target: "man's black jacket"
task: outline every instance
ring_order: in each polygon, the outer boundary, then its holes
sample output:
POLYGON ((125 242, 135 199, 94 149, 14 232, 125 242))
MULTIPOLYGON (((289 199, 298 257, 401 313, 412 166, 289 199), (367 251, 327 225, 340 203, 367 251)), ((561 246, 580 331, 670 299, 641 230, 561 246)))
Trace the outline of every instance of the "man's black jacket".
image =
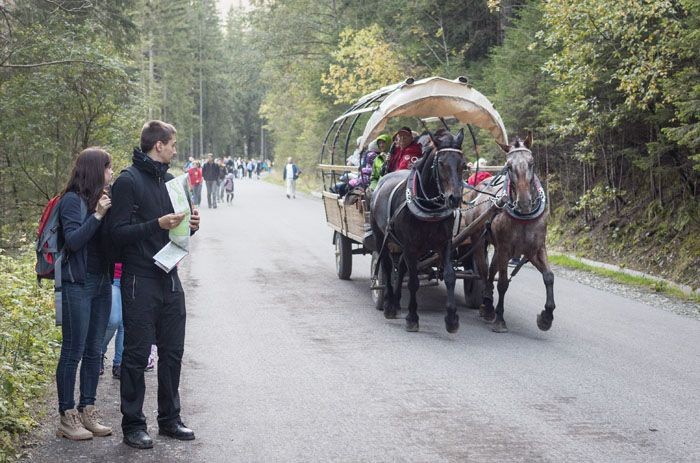
POLYGON ((202 173, 204 181, 217 181, 219 178, 219 172, 220 168, 219 165, 214 162, 205 162, 202 168, 202 173))
MULTIPOLYGON (((154 161, 136 148, 132 159, 138 175, 132 177, 131 173, 122 173, 113 184, 112 191, 112 204, 109 222, 111 238, 115 245, 121 249, 121 260, 123 264, 123 272, 141 276, 162 276, 166 273, 154 264, 153 256, 169 242, 169 231, 159 228, 158 219, 162 216, 174 212, 165 184, 169 180, 175 177, 167 172, 168 165, 154 161), (135 185, 135 181, 141 184, 135 185)), ((171 272, 178 271, 176 266, 171 272)))

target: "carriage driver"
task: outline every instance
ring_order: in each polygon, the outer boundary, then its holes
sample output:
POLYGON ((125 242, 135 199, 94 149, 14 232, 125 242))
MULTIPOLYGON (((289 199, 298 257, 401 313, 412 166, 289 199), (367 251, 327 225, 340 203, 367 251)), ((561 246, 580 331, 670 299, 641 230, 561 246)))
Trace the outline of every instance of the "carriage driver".
POLYGON ((399 170, 410 169, 415 162, 422 156, 422 147, 414 139, 412 130, 408 127, 402 127, 393 137, 395 143, 392 150, 388 161, 387 172, 393 172, 399 170))

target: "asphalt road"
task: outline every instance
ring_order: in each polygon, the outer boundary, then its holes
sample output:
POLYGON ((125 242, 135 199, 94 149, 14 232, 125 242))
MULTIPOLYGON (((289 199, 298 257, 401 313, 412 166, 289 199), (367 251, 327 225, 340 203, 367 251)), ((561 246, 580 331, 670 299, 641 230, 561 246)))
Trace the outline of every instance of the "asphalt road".
MULTIPOLYGON (((28 461, 101 461, 256 462, 359 462, 390 461, 445 462, 700 462, 700 322, 561 278, 555 280, 556 317, 551 331, 539 332, 534 319, 544 305, 545 293, 540 275, 527 265, 511 283, 506 305, 507 334, 496 334, 470 310, 460 307, 461 330, 453 336, 444 330, 445 287, 422 288, 419 294, 420 333, 404 332, 404 320, 385 320, 373 307, 368 288, 369 256, 355 256, 352 281, 341 281, 335 276, 334 251, 320 200, 303 196, 288 201, 281 187, 254 180, 237 181, 234 205, 202 210, 202 228, 193 241, 193 251, 180 268, 188 303, 188 330, 181 389, 183 418, 198 436, 192 443, 157 437, 154 450, 137 451, 120 444, 117 381, 107 377, 100 383, 98 399, 108 422, 116 428, 115 436, 78 444, 53 437, 55 418, 52 411, 28 452, 28 461)), ((149 373, 146 413, 155 436, 155 373, 149 373)))

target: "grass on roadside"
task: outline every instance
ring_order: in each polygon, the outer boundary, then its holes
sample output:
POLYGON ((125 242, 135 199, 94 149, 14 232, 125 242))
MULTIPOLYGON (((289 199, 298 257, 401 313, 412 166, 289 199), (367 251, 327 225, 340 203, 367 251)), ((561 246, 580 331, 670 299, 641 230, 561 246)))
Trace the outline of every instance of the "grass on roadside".
POLYGON ((548 256, 551 263, 576 270, 581 270, 593 273, 613 280, 619 283, 650 289, 653 291, 661 293, 681 299, 691 301, 696 303, 700 303, 700 295, 694 294, 687 294, 677 288, 670 286, 664 282, 641 276, 631 275, 620 271, 593 266, 580 261, 565 255, 555 254, 551 254, 548 256))
MULTIPOLYGON (((296 185, 296 190, 308 194, 314 191, 318 191, 320 187, 318 177, 317 179, 314 172, 309 175, 305 173, 298 178, 296 185)), ((282 178, 282 173, 274 169, 270 173, 260 178, 269 183, 282 186, 285 186, 285 182, 282 178)))

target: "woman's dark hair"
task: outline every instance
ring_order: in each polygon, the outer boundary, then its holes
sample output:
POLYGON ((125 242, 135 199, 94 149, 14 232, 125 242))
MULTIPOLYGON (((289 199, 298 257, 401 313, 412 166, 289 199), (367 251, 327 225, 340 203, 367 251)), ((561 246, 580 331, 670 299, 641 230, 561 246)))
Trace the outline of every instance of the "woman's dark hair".
POLYGON ((104 150, 98 147, 90 147, 80 152, 76 159, 70 177, 62 194, 69 192, 74 192, 86 201, 89 211, 95 211, 98 200, 102 196, 105 185, 105 179, 104 175, 105 169, 111 166, 111 155, 104 150))
POLYGON ((140 140, 140 148, 143 153, 147 153, 152 150, 158 141, 160 141, 167 144, 172 138, 176 131, 172 125, 159 120, 152 120, 145 123, 142 129, 140 140))

